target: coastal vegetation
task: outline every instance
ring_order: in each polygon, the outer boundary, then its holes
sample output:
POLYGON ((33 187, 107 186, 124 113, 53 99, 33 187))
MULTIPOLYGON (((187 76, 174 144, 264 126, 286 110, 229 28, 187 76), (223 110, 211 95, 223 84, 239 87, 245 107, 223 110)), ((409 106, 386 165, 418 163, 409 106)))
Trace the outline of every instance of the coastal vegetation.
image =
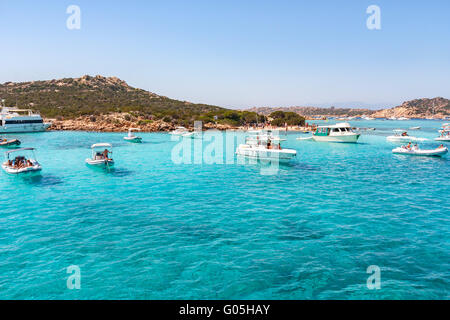
POLYGON ((289 126, 304 126, 305 124, 305 117, 301 116, 297 113, 293 112, 275 111, 276 112, 272 112, 269 116, 272 120, 270 121, 271 125, 275 126, 280 127, 284 126, 285 124, 289 126))
POLYGON ((46 118, 61 120, 71 120, 82 117, 88 117, 92 123, 102 116, 120 113, 126 113, 124 119, 139 124, 148 124, 158 120, 169 124, 176 125, 190 126, 197 120, 210 123, 234 126, 251 125, 268 120, 264 115, 259 115, 255 112, 232 110, 216 106, 204 104, 198 104, 176 100, 143 90, 131 87, 125 82, 115 77, 91 76, 86 75, 80 78, 66 78, 58 80, 38 81, 18 83, 8 82, 0 85, 0 97, 4 99, 7 107, 30 108, 40 113, 46 118))

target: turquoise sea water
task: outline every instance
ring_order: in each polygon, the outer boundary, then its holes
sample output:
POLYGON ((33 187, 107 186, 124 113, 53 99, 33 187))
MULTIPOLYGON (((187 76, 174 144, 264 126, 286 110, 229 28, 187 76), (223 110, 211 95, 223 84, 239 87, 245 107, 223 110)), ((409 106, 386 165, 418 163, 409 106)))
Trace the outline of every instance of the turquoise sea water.
MULTIPOLYGON (((55 132, 13 135, 23 141, 22 147, 36 146, 38 159, 44 167, 41 177, 27 179, 0 174, 0 299, 429 299, 450 299, 450 214, 448 198, 450 191, 450 157, 428 158, 394 155, 390 152, 396 145, 385 141, 392 129, 422 126, 422 130, 409 133, 420 137, 435 138, 442 121, 356 121, 351 124, 360 127, 377 127, 376 131, 364 134, 358 144, 330 144, 295 140, 303 134, 289 133, 284 146, 298 150, 297 161, 281 166, 275 175, 261 175, 260 165, 244 164, 174 164, 170 156, 176 143, 165 133, 142 134, 145 144, 130 144, 123 140, 124 133, 55 132), (89 145, 98 142, 111 142, 114 146, 115 170, 109 172, 88 168, 83 161, 90 155, 89 145), (81 290, 68 290, 66 267, 77 264, 81 271, 81 290), (369 290, 366 285, 370 264, 381 268, 381 290, 369 290)), ((421 145, 435 147, 438 143, 429 141, 421 145)))

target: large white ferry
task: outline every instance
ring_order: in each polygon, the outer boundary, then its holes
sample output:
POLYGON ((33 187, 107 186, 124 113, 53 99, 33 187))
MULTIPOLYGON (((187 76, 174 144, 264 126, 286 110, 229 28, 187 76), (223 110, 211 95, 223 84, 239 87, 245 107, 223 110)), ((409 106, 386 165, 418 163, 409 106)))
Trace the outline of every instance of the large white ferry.
POLYGON ((25 109, 10 108, 4 107, 4 100, 1 100, 0 107, 0 134, 9 133, 41 132, 46 130, 50 127, 51 123, 45 123, 40 115, 40 114, 35 113, 31 110, 25 109))

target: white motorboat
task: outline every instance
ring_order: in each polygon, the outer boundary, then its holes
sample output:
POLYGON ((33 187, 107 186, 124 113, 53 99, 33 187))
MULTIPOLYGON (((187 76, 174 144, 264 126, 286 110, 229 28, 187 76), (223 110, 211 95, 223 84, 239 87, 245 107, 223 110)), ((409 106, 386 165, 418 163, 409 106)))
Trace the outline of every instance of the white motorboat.
POLYGON ((0 138, 0 147, 13 147, 18 146, 22 143, 17 139, 10 139, 12 140, 4 139, 0 138))
POLYGON ((365 115, 364 114, 361 118, 361 119, 369 121, 374 120, 375 120, 375 118, 365 115))
POLYGON ((108 143, 99 143, 91 146, 92 152, 92 158, 89 158, 84 161, 88 164, 88 165, 100 167, 110 167, 114 166, 114 160, 111 158, 109 158, 109 154, 112 154, 112 145, 108 143))
POLYGON ((440 135, 439 137, 434 139, 434 140, 439 141, 450 142, 450 124, 448 123, 447 123, 442 126, 442 130, 439 131, 440 135))
POLYGON ((295 158, 297 153, 295 149, 285 149, 281 147, 281 142, 284 140, 272 135, 270 131, 267 133, 259 133, 253 136, 247 137, 245 144, 240 144, 236 150, 236 155, 251 159, 267 161, 288 162, 295 158))
POLYGON ((138 128, 130 128, 128 131, 128 135, 123 138, 125 140, 129 142, 137 143, 141 143, 142 142, 142 138, 138 136, 134 135, 133 131, 140 131, 140 129, 138 128))
POLYGON ((9 174, 29 174, 34 174, 38 173, 43 169, 39 163, 36 159, 35 152, 35 148, 22 148, 9 151, 5 153, 6 157, 5 161, 2 165, 3 170, 9 174), (27 158, 24 154, 30 153, 32 155, 27 158), (17 156, 12 156, 13 154, 17 154, 17 156))
POLYGON ((360 136, 360 134, 353 131, 349 123, 338 123, 334 125, 323 126, 319 126, 313 134, 312 139, 319 142, 327 142, 350 143, 356 143, 360 136))
POLYGON ((1 100, 0 107, 0 133, 14 133, 39 132, 46 131, 51 125, 51 123, 44 123, 43 119, 39 114, 35 113, 31 110, 27 110, 14 108, 8 108, 4 106, 4 100, 1 100))
POLYGON ((419 126, 415 126, 417 127, 411 127, 408 129, 413 130, 419 130, 422 128, 419 126))
POLYGON ((428 149, 430 150, 421 149, 416 146, 410 147, 404 146, 396 148, 391 151, 396 154, 408 155, 423 156, 437 156, 439 157, 444 155, 448 153, 448 148, 441 146, 435 149, 428 149))
POLYGON ((416 141, 425 141, 429 140, 425 138, 420 138, 408 135, 407 131, 406 131, 402 129, 395 129, 394 131, 393 129, 394 135, 390 136, 389 136, 386 138, 388 141, 395 142, 416 141))
POLYGON ((401 121, 405 121, 410 119, 405 117, 404 117, 401 117, 397 118, 397 120, 401 121))
POLYGON ((202 139, 203 137, 203 133, 200 131, 194 131, 192 132, 187 132, 181 135, 183 138, 194 139, 202 139))
POLYGON ((178 127, 174 130, 170 132, 169 133, 169 134, 176 135, 182 135, 189 132, 185 127, 180 126, 178 127))

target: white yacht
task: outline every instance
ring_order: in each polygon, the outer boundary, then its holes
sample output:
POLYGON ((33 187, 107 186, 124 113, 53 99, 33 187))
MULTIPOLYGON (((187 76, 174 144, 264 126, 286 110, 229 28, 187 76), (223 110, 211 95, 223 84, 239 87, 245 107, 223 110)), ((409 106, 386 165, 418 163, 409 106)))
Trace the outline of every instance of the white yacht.
POLYGON ((281 147, 281 142, 284 140, 272 135, 270 131, 267 133, 258 133, 255 135, 246 138, 246 144, 240 144, 236 150, 236 155, 251 159, 267 161, 268 160, 273 161, 284 162, 288 162, 294 158, 295 158, 297 153, 296 150, 290 149, 285 149, 281 147))
POLYGON ((1 100, 0 107, 0 133, 17 133, 38 132, 42 132, 46 130, 50 127, 51 123, 45 123, 40 115, 40 114, 35 113, 31 110, 4 107, 4 100, 1 100))
POLYGON ((312 139, 319 142, 329 142, 352 143, 356 143, 360 136, 360 134, 353 131, 349 123, 338 123, 334 125, 323 126, 319 126, 313 134, 312 139))

